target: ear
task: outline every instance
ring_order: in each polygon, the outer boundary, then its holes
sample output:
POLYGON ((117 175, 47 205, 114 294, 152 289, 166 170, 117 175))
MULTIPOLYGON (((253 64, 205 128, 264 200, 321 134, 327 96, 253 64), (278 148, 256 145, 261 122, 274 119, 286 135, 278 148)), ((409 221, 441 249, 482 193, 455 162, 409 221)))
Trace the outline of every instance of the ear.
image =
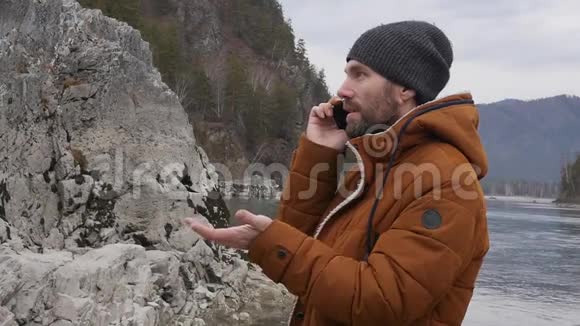
POLYGON ((391 91, 392 95, 396 102, 399 106, 405 105, 407 103, 411 100, 415 98, 416 94, 416 91, 412 89, 399 84, 393 84, 391 91))
POLYGON ((400 96, 403 102, 406 102, 416 97, 416 91, 412 89, 405 87, 403 87, 401 91, 401 92, 400 96))

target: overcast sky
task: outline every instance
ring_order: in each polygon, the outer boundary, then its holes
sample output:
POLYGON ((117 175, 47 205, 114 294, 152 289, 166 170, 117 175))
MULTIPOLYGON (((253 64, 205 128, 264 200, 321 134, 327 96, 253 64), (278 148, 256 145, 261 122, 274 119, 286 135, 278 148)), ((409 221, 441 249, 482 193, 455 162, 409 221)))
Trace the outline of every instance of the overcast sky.
POLYGON ((487 103, 507 98, 530 99, 566 94, 580 95, 580 0, 504 0, 472 1, 446 0, 413 0, 399 1, 377 0, 279 0, 283 7, 286 19, 291 19, 296 38, 303 38, 306 43, 309 59, 317 68, 325 70, 330 91, 335 94, 344 77, 345 56, 355 40, 364 31, 379 24, 410 19, 427 21, 435 24, 447 34, 453 44, 455 58, 451 70, 451 79, 439 96, 464 91, 471 91, 477 103, 487 103))

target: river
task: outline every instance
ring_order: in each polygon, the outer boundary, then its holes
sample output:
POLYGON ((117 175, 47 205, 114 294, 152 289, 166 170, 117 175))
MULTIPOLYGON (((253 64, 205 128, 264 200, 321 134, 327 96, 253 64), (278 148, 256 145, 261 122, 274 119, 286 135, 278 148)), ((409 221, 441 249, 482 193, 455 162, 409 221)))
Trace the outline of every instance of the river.
MULTIPOLYGON (((504 200, 488 200, 488 221, 491 247, 479 276, 477 286, 463 325, 481 326, 485 325, 534 326, 555 325, 580 326, 580 208, 563 208, 547 203, 534 203, 504 200)), ((227 202, 232 213, 239 208, 245 208, 257 213, 272 216, 277 209, 277 202, 273 200, 253 200, 232 199, 227 202)))

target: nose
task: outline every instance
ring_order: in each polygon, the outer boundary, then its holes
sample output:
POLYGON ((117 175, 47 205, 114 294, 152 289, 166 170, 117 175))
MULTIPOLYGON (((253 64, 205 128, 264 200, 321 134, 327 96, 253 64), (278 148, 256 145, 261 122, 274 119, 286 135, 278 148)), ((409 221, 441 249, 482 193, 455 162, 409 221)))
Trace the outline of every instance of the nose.
POLYGON ((336 94, 340 97, 344 99, 349 99, 353 97, 354 93, 354 91, 348 86, 347 81, 346 79, 338 90, 336 94))

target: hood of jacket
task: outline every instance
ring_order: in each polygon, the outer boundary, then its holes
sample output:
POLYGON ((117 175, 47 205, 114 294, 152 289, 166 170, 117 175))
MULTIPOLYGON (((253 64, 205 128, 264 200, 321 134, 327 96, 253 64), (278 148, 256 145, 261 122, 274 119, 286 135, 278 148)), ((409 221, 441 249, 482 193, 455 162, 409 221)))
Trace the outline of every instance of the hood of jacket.
POLYGON ((405 152, 414 147, 426 142, 436 140, 450 144, 459 150, 474 167, 479 178, 483 178, 488 172, 488 163, 486 154, 478 132, 479 120, 478 111, 469 93, 463 93, 442 98, 438 100, 426 103, 411 110, 385 131, 373 134, 368 134, 353 139, 346 145, 357 150, 362 156, 366 156, 365 163, 371 164, 387 161, 395 154, 395 162, 404 156, 405 152))

